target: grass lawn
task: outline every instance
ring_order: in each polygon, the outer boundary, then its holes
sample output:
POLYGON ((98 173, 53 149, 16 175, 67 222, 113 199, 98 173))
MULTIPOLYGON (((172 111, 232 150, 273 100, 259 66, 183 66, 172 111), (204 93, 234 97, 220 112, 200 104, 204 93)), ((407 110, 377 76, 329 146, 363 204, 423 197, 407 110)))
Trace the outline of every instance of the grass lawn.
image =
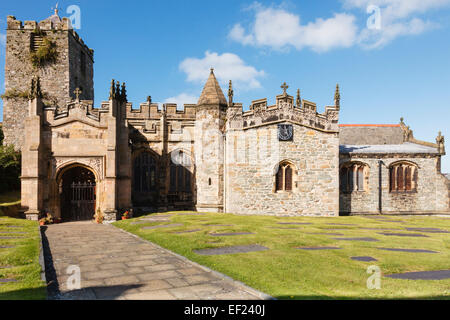
POLYGON ((427 299, 450 299, 450 279, 442 280, 405 280, 387 278, 383 275, 405 272, 445 270, 450 269, 450 233, 426 233, 415 231, 406 231, 406 227, 437 228, 450 231, 450 219, 437 217, 383 217, 383 221, 366 217, 294 217, 246 216, 227 214, 184 215, 173 212, 169 222, 146 222, 142 224, 132 224, 143 217, 114 223, 116 226, 184 256, 191 260, 227 275, 265 293, 279 299, 399 299, 404 298, 427 299), (271 249, 266 251, 208 256, 196 254, 193 250, 247 244, 258 244, 271 249), (383 273, 380 290, 367 288, 367 281, 371 274, 367 274, 367 267, 377 265, 383 273), (375 249, 384 248, 425 249, 440 252, 435 254, 395 252, 375 249), (380 240, 377 242, 353 241, 340 241, 333 239, 340 237, 370 237, 380 240), (329 246, 342 248, 338 250, 317 250, 313 251, 299 250, 294 247, 329 246), (425 234, 429 237, 382 236, 380 232, 425 234), (180 227, 145 230, 141 227, 165 224, 184 224, 180 227), (210 233, 228 233, 232 232, 250 232, 255 234, 235 236, 211 236, 210 233), (355 256, 369 256, 377 259, 377 262, 365 262, 350 260, 355 256), (287 222, 312 223, 308 225, 284 225, 279 222, 287 222), (383 228, 400 230, 364 230, 359 228, 383 228), (174 232, 200 229, 202 231, 180 234, 174 232), (312 233, 339 233, 343 236, 325 235, 312 233), (224 224, 233 226, 208 226, 208 224, 224 224))
POLYGON ((46 284, 41 279, 40 274, 41 268, 39 262, 39 256, 40 240, 37 221, 35 222, 19 219, 14 219, 0 216, 0 300, 25 300, 46 299, 46 284), (2 279, 14 279, 18 282, 1 283, 2 279), (2 247, 14 247, 12 248, 1 248, 2 247), (17 238, 15 239, 4 239, 6 238, 17 238))

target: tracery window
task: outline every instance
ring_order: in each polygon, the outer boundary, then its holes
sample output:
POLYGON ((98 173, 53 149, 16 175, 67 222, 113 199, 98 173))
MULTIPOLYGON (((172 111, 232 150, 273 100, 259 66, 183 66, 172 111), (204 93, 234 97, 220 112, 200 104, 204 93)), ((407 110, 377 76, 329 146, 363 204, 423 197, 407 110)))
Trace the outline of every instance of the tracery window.
POLYGON ((341 168, 340 172, 340 176, 341 192, 347 193, 356 192, 354 191, 362 192, 366 191, 366 179, 368 171, 368 166, 363 163, 356 163, 353 162, 346 164, 341 168))
POLYGON ((287 162, 282 162, 279 166, 276 174, 275 191, 292 191, 293 189, 293 181, 294 169, 293 165, 287 162))
POLYGON ((415 192, 417 189, 417 183, 418 173, 417 166, 413 164, 407 163, 398 163, 390 166, 390 192, 415 192))
POLYGON ((170 182, 169 191, 172 193, 181 192, 185 192, 190 193, 192 188, 191 186, 192 176, 191 167, 192 169, 192 164, 190 156, 182 151, 177 151, 171 154, 170 173, 170 182))
POLYGON ((137 156, 134 161, 134 191, 139 192, 148 192, 156 187, 156 162, 154 158, 149 152, 143 152, 137 156))

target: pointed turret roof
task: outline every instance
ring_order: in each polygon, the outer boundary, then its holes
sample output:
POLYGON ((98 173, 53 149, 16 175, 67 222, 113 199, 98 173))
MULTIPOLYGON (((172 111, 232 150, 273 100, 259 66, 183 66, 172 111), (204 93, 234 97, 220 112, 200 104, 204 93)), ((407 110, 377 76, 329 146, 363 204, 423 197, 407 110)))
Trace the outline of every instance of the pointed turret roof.
POLYGON ((223 92, 214 74, 214 70, 212 68, 209 77, 205 85, 197 105, 227 105, 227 102, 223 92))

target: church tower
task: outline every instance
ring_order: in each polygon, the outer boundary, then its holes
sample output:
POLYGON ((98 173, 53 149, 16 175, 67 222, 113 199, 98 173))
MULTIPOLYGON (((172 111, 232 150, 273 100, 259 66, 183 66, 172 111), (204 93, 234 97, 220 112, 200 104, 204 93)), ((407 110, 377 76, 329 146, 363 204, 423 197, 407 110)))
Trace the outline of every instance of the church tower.
POLYGON ((53 108, 64 106, 69 101, 75 97, 74 91, 79 88, 78 95, 81 100, 94 100, 93 75, 93 51, 86 46, 83 41, 73 29, 69 18, 60 18, 56 8, 54 14, 39 23, 35 21, 27 21, 23 23, 12 16, 8 16, 7 21, 6 55, 5 74, 5 92, 3 96, 4 108, 4 119, 3 128, 5 136, 5 145, 13 144, 18 150, 23 147, 24 125, 28 112, 29 85, 32 79, 36 77, 40 78, 44 107, 53 108))
POLYGON ((224 136, 227 102, 222 90, 214 74, 212 68, 210 74, 197 105, 195 132, 195 165, 197 192, 197 201, 196 210, 203 212, 223 212, 224 192, 224 136))

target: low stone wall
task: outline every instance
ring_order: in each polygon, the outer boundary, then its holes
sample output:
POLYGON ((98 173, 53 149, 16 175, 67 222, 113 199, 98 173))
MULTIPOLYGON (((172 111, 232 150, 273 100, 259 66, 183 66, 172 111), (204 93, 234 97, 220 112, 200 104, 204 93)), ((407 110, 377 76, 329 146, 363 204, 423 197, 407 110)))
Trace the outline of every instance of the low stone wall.
POLYGON ((23 214, 20 210, 21 208, 21 204, 22 203, 18 202, 10 205, 0 205, 0 216, 6 216, 14 218, 24 218, 23 214))

